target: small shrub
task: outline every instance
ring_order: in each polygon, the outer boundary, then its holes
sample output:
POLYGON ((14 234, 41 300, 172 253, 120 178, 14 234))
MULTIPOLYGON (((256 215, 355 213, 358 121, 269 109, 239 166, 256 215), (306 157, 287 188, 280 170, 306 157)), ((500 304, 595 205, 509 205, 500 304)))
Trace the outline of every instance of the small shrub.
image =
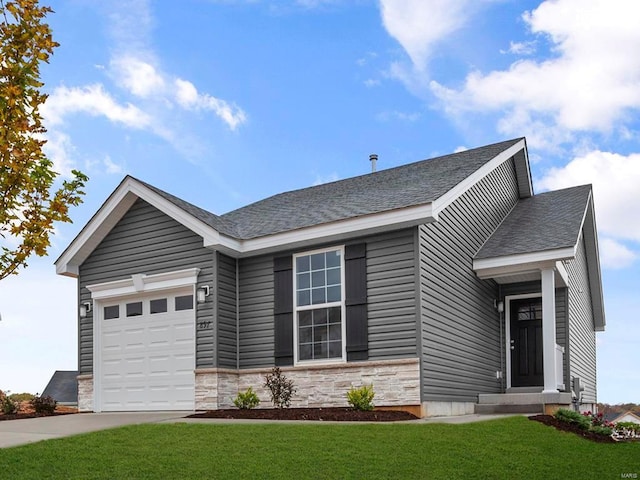
POLYGON ((293 381, 288 379, 283 375, 278 367, 274 367, 271 372, 265 376, 265 387, 269 389, 273 404, 278 408, 290 407, 291 398, 296 391, 293 381))
POLYGON ((597 425, 591 427, 591 431, 598 434, 609 436, 613 433, 613 429, 609 427, 597 425))
POLYGON ((619 428, 624 429, 635 432, 639 434, 640 434, 640 424, 638 424, 631 422, 618 422, 615 426, 617 430, 619 428))
POLYGON ((559 409, 554 415, 558 420, 570 423, 576 424, 580 429, 585 430, 589 430, 591 426, 591 422, 589 418, 581 414, 581 413, 566 409, 559 409))
POLYGON ((373 385, 365 385, 359 388, 352 387, 347 393, 347 399, 350 406, 354 409, 360 411, 368 411, 373 410, 374 406, 372 402, 375 395, 373 389, 373 385))
POLYGON ((260 401, 256 393, 252 389, 250 386, 245 392, 238 392, 237 397, 233 401, 235 406, 240 409, 251 409, 256 407, 259 405, 260 401))
POLYGON ((27 401, 30 402, 34 397, 34 395, 30 393, 14 393, 10 395, 10 397, 13 401, 19 403, 27 401))
POLYGON ((0 391, 0 409, 4 414, 9 415, 17 413, 19 409, 19 404, 13 400, 12 400, 10 395, 6 395, 10 392, 4 392, 0 391))
POLYGON ((37 393, 30 402, 34 410, 38 414, 50 414, 54 413, 57 403, 51 396, 39 396, 37 393))

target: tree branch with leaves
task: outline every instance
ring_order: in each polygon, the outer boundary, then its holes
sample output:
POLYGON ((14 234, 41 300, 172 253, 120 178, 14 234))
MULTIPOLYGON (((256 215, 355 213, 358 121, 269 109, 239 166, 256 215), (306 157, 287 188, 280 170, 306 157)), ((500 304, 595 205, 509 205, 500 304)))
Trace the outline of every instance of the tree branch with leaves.
POLYGON ((58 43, 53 40, 51 28, 45 21, 46 15, 52 12, 51 8, 39 5, 38 0, 20 0, 10 1, 0 0, 0 147, 0 279, 16 273, 20 267, 25 267, 31 255, 45 256, 54 230, 54 222, 70 222, 69 207, 82 203, 83 189, 88 177, 79 171, 73 169, 69 178, 60 182, 53 163, 43 152, 45 130, 39 110, 48 97, 40 91, 44 85, 40 78, 40 64, 48 61, 58 43))

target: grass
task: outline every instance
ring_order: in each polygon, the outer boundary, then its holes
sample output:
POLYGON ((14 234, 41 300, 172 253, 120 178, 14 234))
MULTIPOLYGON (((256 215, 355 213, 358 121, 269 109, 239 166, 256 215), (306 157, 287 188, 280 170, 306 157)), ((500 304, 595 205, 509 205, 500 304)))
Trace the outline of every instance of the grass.
POLYGON ((596 444, 521 417, 461 425, 423 424, 325 424, 152 424, 132 426, 0 450, 0 477, 10 479, 75 479, 172 479, 224 478, 396 479, 462 478, 466 479, 541 478, 620 479, 624 473, 640 473, 640 444, 596 444))

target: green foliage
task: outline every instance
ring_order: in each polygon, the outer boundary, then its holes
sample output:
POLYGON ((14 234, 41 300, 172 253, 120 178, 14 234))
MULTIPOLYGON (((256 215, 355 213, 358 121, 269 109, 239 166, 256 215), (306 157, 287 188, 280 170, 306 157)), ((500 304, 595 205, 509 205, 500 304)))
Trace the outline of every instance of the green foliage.
POLYGON ((265 376, 265 387, 269 389, 273 404, 278 408, 290 407, 291 398, 296 392, 293 381, 288 379, 283 375, 278 367, 274 367, 271 372, 265 376))
POLYGON ((20 403, 26 401, 30 401, 34 398, 34 394, 23 392, 25 393, 14 393, 10 395, 10 398, 14 401, 20 403))
POLYGON ((554 416, 559 420, 569 423, 576 424, 580 429, 585 430, 589 430, 591 426, 591 420, 587 417, 578 412, 571 410, 561 408, 556 412, 554 416))
POLYGON ((37 393, 30 402, 36 413, 41 414, 52 414, 56 410, 57 402, 50 396, 39 396, 37 393))
POLYGON ((632 431, 637 433, 640 434, 640 424, 638 424, 631 422, 619 422, 615 425, 616 429, 624 429, 632 431))
POLYGON ((19 404, 10 397, 12 396, 7 394, 10 392, 4 392, 0 390, 0 409, 5 415, 9 415, 17 413, 19 409, 19 404))
POLYGON ((613 433, 613 429, 609 427, 597 425, 598 426, 593 426, 590 428, 590 432, 591 431, 598 434, 609 436, 613 433))
POLYGON ((0 262, 0 279, 17 272, 20 267, 27 265, 27 259, 32 255, 45 256, 50 245, 50 236, 54 230, 54 222, 71 222, 68 212, 70 206, 80 204, 84 186, 89 177, 76 170, 72 170, 70 179, 55 185, 59 173, 54 170, 53 162, 44 155, 42 148, 46 141, 42 136, 46 133, 39 110, 48 96, 39 91, 44 85, 40 79, 40 63, 47 62, 58 44, 53 41, 50 26, 44 22, 46 15, 52 11, 49 7, 40 7, 37 0, 14 0, 0 3, 0 102, 0 243, 0 262))
POLYGON ((253 409, 259 405, 260 401, 256 393, 252 389, 250 386, 245 392, 238 392, 236 399, 232 400, 235 406, 240 409, 253 409))
POLYGON ((368 411, 373 410, 374 406, 372 402, 375 395, 373 388, 373 385, 364 385, 359 388, 352 387, 347 393, 347 399, 350 406, 354 409, 360 411, 368 411))

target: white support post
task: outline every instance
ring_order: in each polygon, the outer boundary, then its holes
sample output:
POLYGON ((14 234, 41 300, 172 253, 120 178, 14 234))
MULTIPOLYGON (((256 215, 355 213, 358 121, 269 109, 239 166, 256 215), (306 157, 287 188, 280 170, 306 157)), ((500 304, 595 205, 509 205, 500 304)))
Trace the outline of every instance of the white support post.
POLYGON ((555 296, 555 273, 553 268, 541 270, 542 304, 542 323, 543 345, 544 388, 542 393, 557 393, 556 368, 556 319, 555 296))

